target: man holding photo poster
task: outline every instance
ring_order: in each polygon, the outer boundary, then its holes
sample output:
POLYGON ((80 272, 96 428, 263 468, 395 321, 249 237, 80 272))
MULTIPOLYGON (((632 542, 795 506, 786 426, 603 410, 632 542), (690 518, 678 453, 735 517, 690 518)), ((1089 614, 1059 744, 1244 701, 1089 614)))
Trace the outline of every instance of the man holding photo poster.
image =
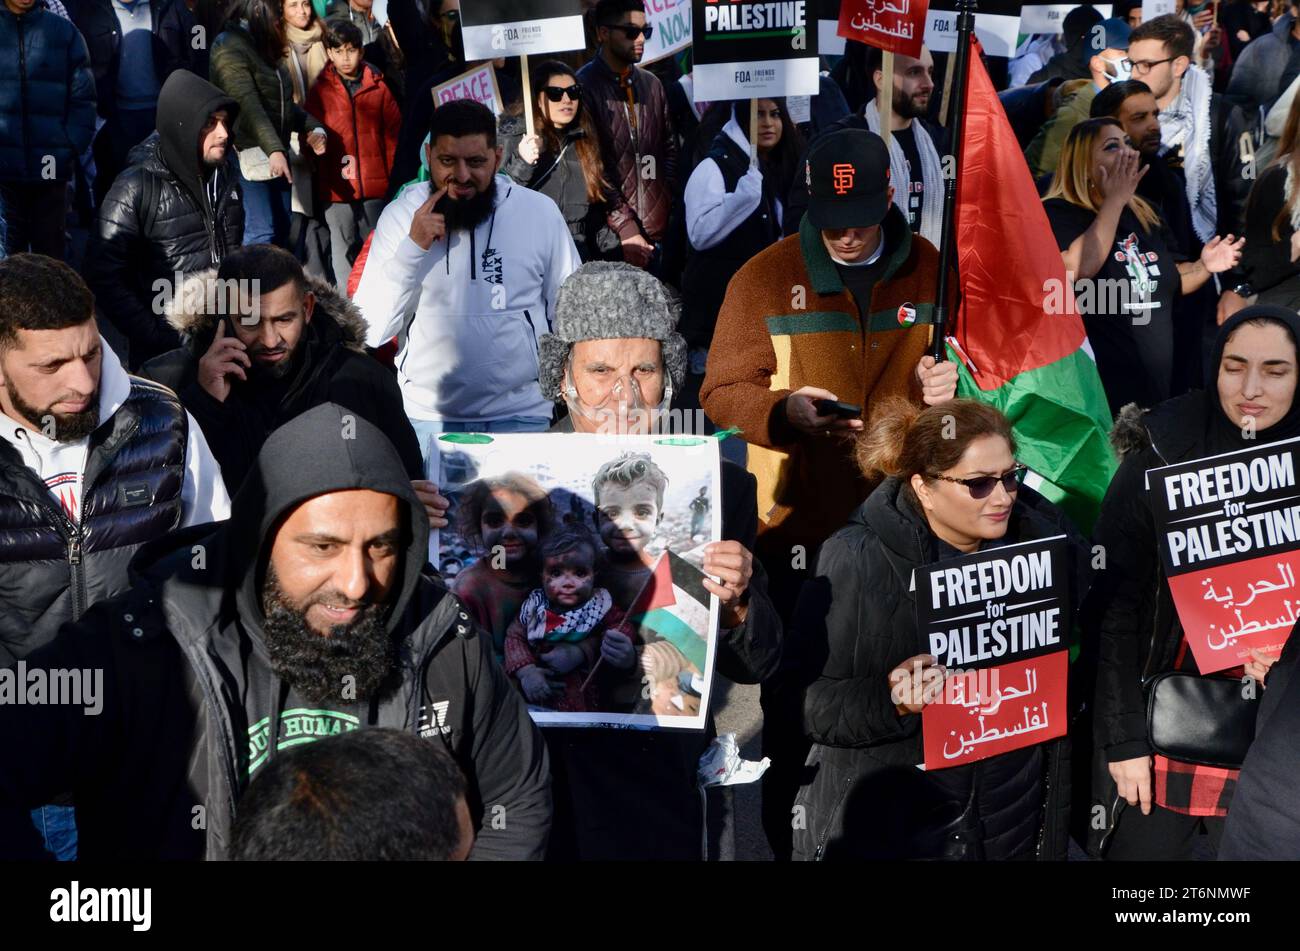
MULTIPOLYGON (((1237 768, 1195 765, 1158 754, 1148 733, 1148 702, 1143 683, 1167 671, 1203 674, 1184 632, 1158 548, 1158 535, 1146 486, 1149 470, 1300 437, 1300 408, 1295 401, 1300 316, 1284 308, 1262 305, 1241 310, 1222 325, 1216 340, 1207 388, 1168 401, 1144 412, 1133 404, 1123 410, 1112 438, 1123 460, 1108 490, 1094 533, 1095 548, 1106 557, 1092 596, 1101 607, 1095 721, 1098 756, 1093 786, 1095 803, 1105 809, 1106 827, 1094 831, 1089 851, 1115 860, 1183 860, 1214 855, 1237 783, 1237 768)), ((1277 652, 1251 650, 1241 666, 1222 672, 1241 684, 1229 705, 1221 703, 1206 711, 1208 722, 1226 725, 1233 717, 1254 715, 1238 707, 1258 700, 1258 683, 1264 683, 1277 652)))
MULTIPOLYGON (((711 858, 726 857, 731 848, 719 789, 710 790, 703 812, 696 770, 714 732, 711 721, 703 735, 669 731, 543 730, 552 756, 554 813, 549 857, 572 859, 698 859, 706 830, 711 858)), ((572 274, 559 289, 554 332, 543 337, 539 361, 542 392, 570 410, 553 432, 647 434, 664 425, 674 391, 680 390, 685 376, 686 344, 675 329, 679 307, 656 278, 626 263, 591 262, 572 274)), ((765 570, 751 555, 757 526, 753 477, 725 459, 721 465, 721 540, 705 548, 703 586, 720 600, 720 625, 715 670, 735 683, 758 683, 774 670, 781 651, 782 627, 767 593, 765 570)), ((610 463, 594 476, 601 531, 607 550, 607 566, 598 579, 620 609, 630 607, 649 571, 643 551, 660 513, 660 472, 634 457, 626 457, 611 437, 610 463)), ((600 644, 603 663, 641 679, 630 638, 609 630, 600 644)))

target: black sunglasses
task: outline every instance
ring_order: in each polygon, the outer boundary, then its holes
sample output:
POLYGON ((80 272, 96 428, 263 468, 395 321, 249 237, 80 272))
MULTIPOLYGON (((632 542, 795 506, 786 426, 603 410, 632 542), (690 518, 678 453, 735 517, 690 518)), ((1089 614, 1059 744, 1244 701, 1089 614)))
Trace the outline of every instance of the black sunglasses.
POLYGON ((1022 464, 1018 464, 1000 476, 985 476, 966 478, 957 478, 934 474, 930 477, 966 486, 974 500, 981 500, 988 497, 999 482, 1008 494, 1013 494, 1018 490, 1021 478, 1026 471, 1028 467, 1022 464))
POLYGON ((647 41, 651 38, 653 31, 653 26, 648 24, 642 27, 638 27, 633 25, 626 25, 604 24, 607 29, 621 31, 629 41, 634 41, 643 34, 647 41))
POLYGON ((575 83, 571 85, 563 87, 550 85, 543 87, 543 91, 549 101, 553 103, 559 103, 563 97, 567 96, 571 101, 576 102, 580 101, 582 89, 580 84, 575 83))

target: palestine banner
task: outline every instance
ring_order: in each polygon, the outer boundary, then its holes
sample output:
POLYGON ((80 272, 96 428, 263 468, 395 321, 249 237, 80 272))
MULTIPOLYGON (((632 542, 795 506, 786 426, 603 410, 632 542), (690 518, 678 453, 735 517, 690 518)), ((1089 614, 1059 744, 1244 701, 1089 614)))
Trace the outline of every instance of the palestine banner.
POLYGON ((1011 420, 1018 445, 1018 459, 1032 469, 1025 483, 1061 506, 1083 530, 1090 530, 1116 465, 1108 439, 1112 419, 1081 318, 1072 304, 1072 290, 1043 206, 1014 134, 975 45, 969 63, 965 126, 957 187, 956 261, 962 299, 949 333, 949 353, 959 366, 958 396, 992 403, 1011 420), (1046 290, 1059 287, 1061 301, 1052 301, 1046 290))
POLYGON ((924 640, 924 649, 949 671, 939 697, 922 708, 924 768, 930 770, 962 765, 1065 735, 1067 724, 1068 643, 1071 620, 1068 559, 1065 535, 1048 539, 996 548, 930 565, 916 571, 918 628, 924 640))
POLYGON ((808 0, 697 0, 693 6, 693 94, 695 102, 808 95, 816 95, 819 90, 819 65, 816 27, 809 15, 808 0))
MULTIPOLYGON (((1026 35, 1041 34, 1049 34, 1060 35, 1063 31, 1063 21, 1065 16, 1079 5, 1072 3, 1062 4, 1027 4, 1022 6, 1020 14, 1019 32, 1026 35)), ((1091 4, 1105 19, 1112 16, 1112 4, 1091 4)))
POLYGON ((651 36, 646 39, 644 51, 640 65, 644 66, 675 54, 691 45, 692 8, 691 0, 645 0, 645 10, 648 26, 653 28, 651 36))
POLYGON ((508 56, 529 55, 583 49, 586 43, 582 18, 581 0, 463 0, 460 15, 466 61, 487 60, 508 56))
POLYGON ((1300 571, 1300 486, 1296 485, 1300 462, 1300 439, 1293 439, 1147 471, 1147 487, 1159 535, 1162 562, 1183 630, 1200 672, 1206 674, 1237 666, 1248 660, 1251 648, 1278 652, 1292 631, 1300 604, 1296 579, 1300 571))
POLYGON ((881 49, 914 57, 920 57, 925 26, 928 0, 842 0, 837 32, 840 36, 867 44, 881 49))
MULTIPOLYGON (((1007 57, 1014 56, 1020 31, 1020 17, 1021 5, 1004 0, 979 0, 975 20, 975 33, 984 49, 989 55, 1007 57)), ((927 11, 924 44, 933 52, 955 52, 957 36, 957 0, 932 0, 927 11)))

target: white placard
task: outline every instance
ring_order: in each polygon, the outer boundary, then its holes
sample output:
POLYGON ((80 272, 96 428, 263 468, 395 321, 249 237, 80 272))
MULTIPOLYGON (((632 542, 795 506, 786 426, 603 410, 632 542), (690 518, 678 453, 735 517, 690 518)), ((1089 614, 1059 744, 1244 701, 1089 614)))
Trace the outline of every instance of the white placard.
POLYGON ((691 0, 646 0, 645 9, 648 25, 653 27, 652 36, 646 42, 641 64, 642 66, 671 56, 692 44, 692 19, 691 0))
MULTIPOLYGON (((1019 32, 1023 34, 1051 34, 1058 35, 1063 32, 1063 22, 1065 17, 1071 10, 1076 8, 1079 4, 1044 4, 1024 5, 1021 10, 1019 32)), ((1091 4, 1105 18, 1111 18, 1113 6, 1109 4, 1091 4)))
MULTIPOLYGON (((977 13, 975 20, 975 32, 987 55, 1010 57, 1014 56, 1020 27, 1020 17, 977 13)), ((956 48, 958 14, 954 11, 934 10, 927 11, 924 43, 933 52, 953 52, 956 48)))

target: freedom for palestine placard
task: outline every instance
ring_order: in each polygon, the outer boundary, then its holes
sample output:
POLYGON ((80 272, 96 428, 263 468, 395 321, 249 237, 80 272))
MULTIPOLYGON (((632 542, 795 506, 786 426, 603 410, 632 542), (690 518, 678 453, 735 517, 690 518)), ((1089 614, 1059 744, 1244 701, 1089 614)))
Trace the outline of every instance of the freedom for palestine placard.
POLYGON ((1064 535, 1042 540, 993 548, 929 565, 916 571, 916 608, 924 652, 934 655, 948 673, 941 687, 921 711, 925 769, 958 766, 1063 736, 1067 727, 1068 636, 1072 620, 1067 547, 1064 535))
POLYGON ((1278 652, 1292 631, 1300 604, 1296 578, 1300 571, 1300 488, 1297 484, 1300 439, 1292 439, 1155 469, 1146 472, 1148 495, 1154 512, 1162 563, 1183 630, 1201 674, 1232 668, 1248 660, 1251 648, 1278 652))
POLYGON ((696 102, 815 95, 819 88, 819 67, 816 22, 810 15, 808 0, 695 0, 693 7, 693 94, 696 102))

